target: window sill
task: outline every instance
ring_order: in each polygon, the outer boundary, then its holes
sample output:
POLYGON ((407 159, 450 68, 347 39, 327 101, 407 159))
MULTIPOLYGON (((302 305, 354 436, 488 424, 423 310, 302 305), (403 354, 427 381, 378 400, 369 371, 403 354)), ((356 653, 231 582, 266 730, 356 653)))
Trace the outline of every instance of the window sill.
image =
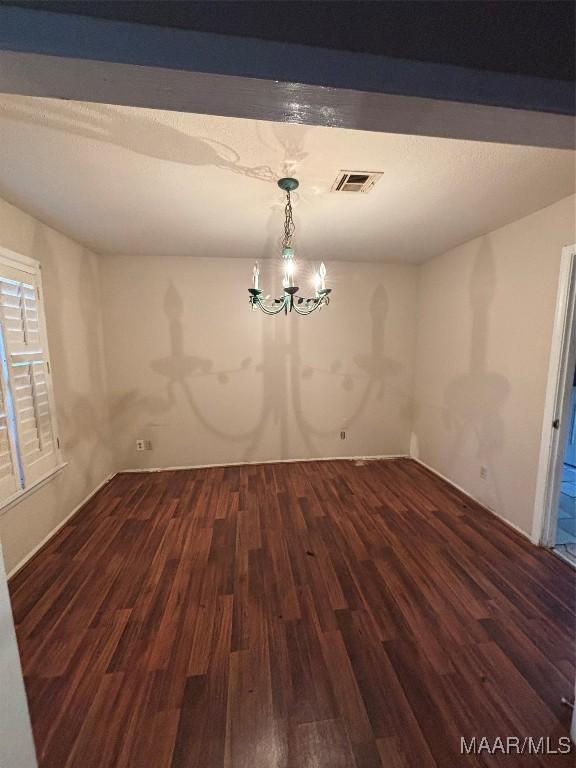
POLYGON ((19 491, 6 499, 0 503, 0 516, 40 489, 61 472, 68 464, 68 462, 62 462, 52 469, 49 473, 38 479, 32 484, 26 488, 19 491))

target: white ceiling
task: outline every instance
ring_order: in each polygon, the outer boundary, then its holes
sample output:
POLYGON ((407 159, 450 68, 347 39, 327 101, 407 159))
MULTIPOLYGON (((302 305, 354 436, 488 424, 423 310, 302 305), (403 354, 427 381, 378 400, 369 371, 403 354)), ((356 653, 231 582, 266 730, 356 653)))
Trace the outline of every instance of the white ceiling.
POLYGON ((0 95, 0 195, 98 252, 127 254, 262 257, 275 254, 283 223, 283 197, 274 180, 283 175, 296 175, 302 184, 295 197, 296 247, 304 257, 366 261, 400 261, 417 263, 550 204, 574 192, 574 152, 547 149, 275 123, 7 95, 0 95), (370 194, 330 193, 331 185, 340 169, 385 172, 370 194))

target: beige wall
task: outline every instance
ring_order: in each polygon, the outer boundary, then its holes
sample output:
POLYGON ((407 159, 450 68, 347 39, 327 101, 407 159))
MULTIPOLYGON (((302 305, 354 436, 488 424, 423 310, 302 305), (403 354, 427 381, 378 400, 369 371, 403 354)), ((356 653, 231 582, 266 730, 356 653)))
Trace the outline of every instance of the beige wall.
POLYGON ((47 483, 7 511, 0 511, 0 538, 8 572, 12 569, 50 533, 112 470, 111 453, 108 447, 107 406, 102 345, 102 330, 97 257, 68 238, 7 203, 0 201, 0 245, 41 261, 47 326, 52 363, 53 381, 63 459, 69 464, 47 483))
POLYGON ((575 197, 571 197, 422 264, 419 276, 417 346, 414 395, 415 399, 413 449, 419 458, 526 533, 531 534, 536 478, 550 349, 562 246, 576 242, 574 218, 575 197), (480 466, 487 467, 488 479, 480 479, 480 466))
MULTIPOLYGON (((336 291, 330 308, 309 318, 266 317, 249 311, 247 293, 252 263, 237 259, 126 257, 99 257, 7 203, 0 202, 0 245, 42 261, 46 309, 61 440, 67 467, 40 489, 0 515, 0 535, 8 570, 15 568, 112 470, 311 457, 406 454, 410 447, 422 460, 529 534, 561 247, 574 241, 574 198, 567 199, 418 266, 330 263, 329 281, 336 291), (134 451, 137 437, 152 440, 152 452, 134 451), (480 480, 480 465, 488 468, 488 479, 480 480)), ((272 288, 271 266, 263 265, 266 291, 272 288)))
MULTIPOLYGON (((328 308, 310 317, 267 317, 249 310, 247 289, 251 282, 252 262, 237 259, 175 258, 112 256, 101 260, 106 355, 111 399, 112 436, 118 468, 158 467, 295 458, 408 453, 410 429, 410 405, 415 337, 416 266, 330 263, 329 283, 334 287, 334 300, 328 308), (154 450, 138 454, 135 449, 136 438, 150 439, 154 450), (347 429, 347 440, 340 440, 340 430, 347 429)), ((267 265, 262 266, 265 290, 272 290, 273 282, 267 265)), ((310 275, 302 281, 302 291, 310 281, 310 275)))

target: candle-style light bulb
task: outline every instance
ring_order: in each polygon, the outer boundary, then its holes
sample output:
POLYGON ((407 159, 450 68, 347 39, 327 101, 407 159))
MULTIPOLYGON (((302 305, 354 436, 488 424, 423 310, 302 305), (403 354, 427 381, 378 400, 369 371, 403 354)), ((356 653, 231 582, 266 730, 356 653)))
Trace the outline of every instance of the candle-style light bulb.
POLYGON ((317 271, 314 276, 314 284, 316 297, 318 297, 319 291, 321 287, 321 277, 319 273, 317 271))
POLYGON ((295 265, 294 261, 291 259, 287 259, 285 263, 284 270, 284 276, 283 287, 293 287, 294 283, 295 265))
POLYGON ((320 269, 319 268, 320 283, 320 287, 323 291, 325 288, 326 268, 323 262, 321 262, 320 269))
POLYGON ((259 287, 259 266, 258 262, 255 262, 253 269, 253 287, 256 289, 260 288, 259 287))

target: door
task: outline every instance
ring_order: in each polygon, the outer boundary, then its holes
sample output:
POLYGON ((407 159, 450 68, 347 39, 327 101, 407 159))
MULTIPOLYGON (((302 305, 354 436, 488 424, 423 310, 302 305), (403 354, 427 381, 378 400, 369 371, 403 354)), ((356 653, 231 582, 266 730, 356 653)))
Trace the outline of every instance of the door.
POLYGON ((553 548, 556 544, 557 521, 563 476, 566 469, 566 452, 576 468, 576 460, 574 443, 576 439, 576 421, 574 400, 576 356, 576 245, 563 247, 561 260, 554 327, 551 342, 549 369, 535 501, 532 542, 553 548), (571 446, 566 451, 568 442, 571 446))
POLYGON ((36 768, 37 764, 18 649, 4 567, 2 552, 0 547, 0 689, 2 693, 0 697, 0 768, 36 768))
POLYGON ((569 415, 569 424, 564 459, 564 463, 576 467, 576 387, 573 387, 572 391, 569 415))

